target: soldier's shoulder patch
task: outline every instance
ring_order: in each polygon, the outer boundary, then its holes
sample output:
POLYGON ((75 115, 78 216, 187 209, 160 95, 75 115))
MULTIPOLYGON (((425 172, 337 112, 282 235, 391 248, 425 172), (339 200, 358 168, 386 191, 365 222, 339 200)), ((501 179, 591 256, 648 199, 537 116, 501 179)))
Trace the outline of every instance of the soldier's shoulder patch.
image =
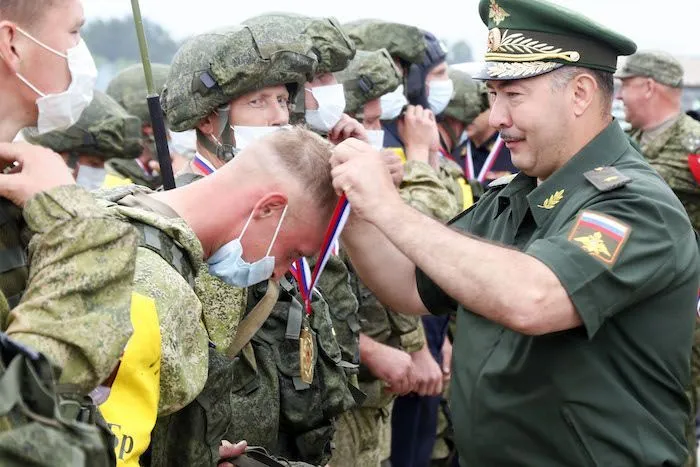
POLYGON ((584 173, 585 178, 601 192, 608 192, 626 185, 633 180, 630 177, 622 173, 614 167, 610 166, 606 166, 604 167, 599 167, 584 173))
POLYGON ((610 216, 593 211, 587 210, 580 213, 569 233, 568 240, 609 266, 614 265, 618 258, 629 236, 631 229, 628 225, 610 216))
POLYGON ((516 174, 511 174, 499 178, 495 180, 488 185, 488 188, 493 188, 506 186, 509 183, 518 175, 516 174))

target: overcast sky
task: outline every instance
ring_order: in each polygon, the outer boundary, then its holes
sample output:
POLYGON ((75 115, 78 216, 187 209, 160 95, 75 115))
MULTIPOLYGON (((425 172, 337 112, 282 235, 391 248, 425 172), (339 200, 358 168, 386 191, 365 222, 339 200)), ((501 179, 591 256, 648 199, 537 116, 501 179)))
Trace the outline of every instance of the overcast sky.
MULTIPOLYGON (((289 11, 312 16, 334 16, 343 22, 364 18, 375 18, 417 25, 449 41, 464 39, 471 45, 476 56, 483 54, 486 48, 486 30, 478 15, 478 0, 428 0, 421 8, 407 7, 408 1, 384 0, 353 0, 349 1, 303 0, 297 2, 282 0, 140 0, 143 15, 163 26, 177 39, 218 27, 234 24, 252 16, 271 11, 289 11)), ((635 40, 640 49, 662 49, 678 55, 700 56, 700 41, 694 37, 700 28, 700 0, 553 0, 559 4, 577 10, 635 40)), ((83 0, 87 19, 122 17, 131 14, 131 2, 127 0, 83 0)))

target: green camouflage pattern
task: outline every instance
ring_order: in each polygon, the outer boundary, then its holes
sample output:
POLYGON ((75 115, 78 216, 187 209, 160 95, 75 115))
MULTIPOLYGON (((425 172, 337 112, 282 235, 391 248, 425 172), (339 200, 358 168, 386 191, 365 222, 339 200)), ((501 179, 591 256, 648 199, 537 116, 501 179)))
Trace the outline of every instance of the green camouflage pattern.
MULTIPOLYGON (((208 337, 202 316, 202 306, 192 287, 184 277, 174 269, 170 262, 144 246, 138 248, 133 285, 133 291, 150 298, 155 302, 159 320, 161 336, 160 396, 158 415, 166 415, 174 412, 189 404, 202 389, 207 378, 208 337)), ((107 207, 126 222, 136 222, 152 226, 171 239, 185 253, 193 272, 199 271, 203 264, 203 251, 199 240, 183 219, 179 217, 167 217, 138 206, 129 195, 136 193, 151 193, 147 189, 133 185, 103 191, 98 194, 105 199, 107 207)))
MULTIPOLYGON (((677 121, 651 141, 640 144, 643 154, 653 168, 657 171, 673 190, 684 206, 695 229, 700 231, 700 186, 695 180, 688 166, 688 154, 700 152, 700 122, 685 114, 680 114, 677 121)), ((630 135, 635 141, 640 142, 642 132, 638 130, 633 130, 630 135)))
POLYGON ((346 412, 339 417, 336 435, 334 441, 336 447, 331 462, 332 467, 354 467, 358 466, 369 467, 380 467, 382 461, 386 459, 382 454, 382 447, 383 431, 391 428, 391 412, 386 410, 360 407, 346 412))
MULTIPOLYGON (((359 335, 361 327, 358 312, 358 301, 350 285, 349 271, 342 259, 336 255, 332 255, 329 259, 323 272, 319 278, 317 287, 328 305, 335 338, 340 348, 342 361, 350 364, 345 369, 351 383, 358 387, 357 376, 360 362, 359 341, 359 335)), ((315 259, 310 262, 311 270, 315 267, 315 259)))
POLYGON ((375 51, 358 51, 355 57, 343 71, 336 73, 336 78, 339 83, 343 84, 346 103, 345 111, 350 114, 357 115, 362 114, 364 105, 369 102, 395 90, 403 82, 403 75, 385 48, 375 51))
POLYGON ((454 93, 447 107, 443 113, 444 116, 453 118, 467 125, 471 124, 476 117, 489 108, 488 93, 487 89, 483 82, 473 80, 469 74, 454 68, 450 67, 448 71, 449 76, 453 83, 454 87, 454 93))
POLYGON ((683 81, 684 71, 680 62, 669 53, 661 51, 640 51, 628 57, 624 62, 621 68, 615 73, 615 77, 621 79, 629 78, 638 76, 651 78, 659 83, 675 88, 679 88, 683 86, 683 81))
MULTIPOLYGON (((643 154, 650 164, 670 186, 685 208, 692 224, 696 231, 700 229, 700 186, 695 180, 688 166, 688 155, 700 152, 700 123, 682 112, 677 120, 667 129, 650 141, 640 144, 643 154)), ((696 457, 695 416, 700 396, 700 323, 696 322, 691 360, 691 383, 692 387, 689 392, 691 403, 691 415, 687 429, 689 453, 691 453, 687 465, 695 467, 696 457)), ((641 130, 633 130, 630 135, 634 141, 640 142, 642 134, 641 130)))
MULTIPOLYGON (((353 401, 347 386, 347 377, 341 366, 341 352, 334 337, 327 304, 319 297, 315 295, 310 325, 314 339, 315 359, 314 382, 308 387, 295 387, 295 379, 300 375, 298 338, 286 337, 290 312, 302 314, 302 305, 295 296, 283 290, 268 319, 236 359, 232 360, 225 356, 220 349, 210 349, 209 376, 205 388, 189 406, 176 414, 159 419, 154 433, 152 467, 177 465, 212 466, 218 458, 218 447, 222 438, 233 442, 244 439, 251 445, 261 446, 276 456, 324 466, 330 456, 330 445, 333 432, 333 418, 352 407, 353 401)), ((248 312, 265 293, 265 284, 260 284, 249 289, 248 312)))
POLYGON ((462 188, 462 182, 465 182, 463 170, 457 163, 450 159, 445 157, 441 157, 439 163, 439 177, 443 184, 454 198, 457 208, 450 218, 450 219, 460 213, 464 208, 473 203, 473 199, 465 201, 464 196, 465 194, 462 188))
POLYGON ((51 132, 40 135, 34 132, 26 130, 22 134, 28 142, 46 147, 58 153, 81 154, 87 154, 96 156, 106 159, 118 158, 131 159, 138 157, 142 151, 141 141, 142 137, 142 127, 140 119, 127 113, 114 99, 99 91, 95 90, 93 100, 81 115, 77 123, 65 130, 51 132))
MULTIPOLYGON (((77 185, 58 187, 36 195, 27 202, 23 214, 26 225, 17 230, 34 233, 28 245, 29 274, 22 300, 11 312, 6 299, 0 301, 0 321, 3 330, 16 341, 42 353, 55 365, 63 370, 59 384, 74 387, 78 393, 86 394, 102 382, 114 369, 132 332, 130 317, 130 301, 137 241, 136 230, 100 207, 89 193, 77 185)), ((3 247, 12 249, 13 243, 4 243, 3 247)))
POLYGON ((247 289, 234 287, 227 284, 217 277, 210 274, 207 266, 203 264, 195 282, 195 291, 202 304, 204 323, 211 341, 215 344, 216 348, 224 350, 230 347, 235 336, 240 321, 246 309, 247 303, 247 289))
POLYGON ((310 41, 311 49, 315 55, 318 63, 315 72, 317 74, 338 72, 345 68, 355 55, 355 45, 348 37, 338 21, 332 17, 324 17, 320 18, 304 16, 292 13, 268 13, 245 20, 241 23, 251 28, 256 37, 265 38, 261 41, 267 46, 278 47, 294 43, 302 37, 310 41))
POLYGON ((107 162, 105 167, 107 172, 129 180, 131 183, 149 188, 150 189, 155 190, 161 186, 162 186, 162 178, 160 174, 156 173, 153 175, 147 175, 135 159, 112 159, 107 162))
POLYGON ((344 24, 343 26, 348 35, 354 42, 358 50, 374 51, 384 48, 388 50, 392 57, 396 57, 409 63, 422 64, 427 46, 423 31, 417 27, 403 24, 370 19, 365 19, 344 24))
POLYGON ((244 26, 237 26, 196 35, 185 42, 175 55, 161 99, 162 106, 171 128, 177 132, 194 129, 200 120, 210 115, 218 108, 246 93, 280 84, 299 84, 312 80, 317 64, 316 57, 308 40, 300 35, 290 38, 283 43, 277 43, 273 40, 276 36, 278 28, 252 28, 244 26))
POLYGON ((55 374, 49 362, 44 356, 11 341, 6 335, 2 333, 0 340, 0 464, 7 467, 50 466, 109 467, 116 463, 111 433, 105 427, 96 425, 88 420, 84 423, 64 416, 56 396, 55 374))
MULTIPOLYGON (((130 114, 136 116, 145 124, 152 125, 151 117, 149 112, 146 98, 148 94, 143 67, 141 64, 136 64, 126 68, 117 74, 110 82, 106 90, 106 94, 112 98, 130 114)), ((153 63, 151 65, 154 89, 156 92, 160 93, 164 86, 169 72, 169 65, 153 63)))
POLYGON ((456 193, 462 192, 452 184, 448 188, 444 182, 452 177, 445 177, 445 172, 441 170, 441 176, 429 164, 418 161, 407 161, 404 167, 404 178, 400 187, 400 193, 405 202, 421 212, 438 220, 446 222, 460 212, 462 205, 458 203, 456 193))

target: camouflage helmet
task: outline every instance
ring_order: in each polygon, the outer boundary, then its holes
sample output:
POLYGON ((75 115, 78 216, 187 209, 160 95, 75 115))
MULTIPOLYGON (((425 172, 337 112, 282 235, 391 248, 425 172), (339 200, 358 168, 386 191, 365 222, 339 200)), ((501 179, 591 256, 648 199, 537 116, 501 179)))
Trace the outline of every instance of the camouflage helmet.
POLYGON ((348 23, 343 26, 348 35, 354 42, 358 50, 372 51, 386 48, 391 55, 411 64, 419 64, 423 62, 427 46, 424 37, 424 31, 414 26, 377 20, 366 19, 348 23))
POLYGON ((336 74, 337 81, 343 84, 346 102, 346 112, 353 114, 361 113, 365 104, 395 90, 402 82, 402 74, 393 61, 387 49, 381 49, 377 51, 358 51, 355 57, 350 63, 346 69, 336 74))
POLYGON ((489 108, 488 93, 484 83, 480 81, 473 80, 469 74, 454 68, 450 67, 448 71, 449 76, 454 85, 454 91, 453 96, 443 114, 444 116, 453 118, 467 125, 471 124, 474 119, 481 113, 489 108))
POLYGON ((355 45, 346 34, 336 19, 332 17, 318 18, 289 13, 269 13, 244 20, 242 24, 249 26, 259 37, 264 35, 270 44, 284 45, 297 40, 302 35, 310 41, 310 45, 318 60, 317 74, 338 72, 346 67, 355 54, 355 45))
POLYGON ((241 25, 200 34, 189 39, 178 51, 173 60, 168 78, 161 99, 164 112, 173 131, 184 131, 195 128, 200 120, 210 115, 217 109, 246 93, 281 84, 299 84, 311 80, 317 65, 316 57, 305 39, 299 36, 282 44, 274 43, 275 28, 251 28, 241 25))
POLYGON ((46 147, 60 153, 88 154, 107 159, 117 158, 132 159, 138 157, 142 152, 141 140, 142 136, 141 122, 138 118, 127 113, 116 101, 105 94, 95 90, 93 99, 76 123, 67 129, 38 135, 34 131, 26 130, 22 134, 28 142, 46 147))
MULTIPOLYGON (((116 75, 110 82, 107 88, 106 93, 124 108, 128 112, 133 115, 138 117, 144 123, 150 125, 152 124, 150 115, 146 99, 147 95, 147 89, 143 67, 140 63, 126 68, 116 75)), ((152 70, 154 87, 157 92, 160 92, 165 84, 169 70, 169 66, 162 64, 151 64, 152 70)))

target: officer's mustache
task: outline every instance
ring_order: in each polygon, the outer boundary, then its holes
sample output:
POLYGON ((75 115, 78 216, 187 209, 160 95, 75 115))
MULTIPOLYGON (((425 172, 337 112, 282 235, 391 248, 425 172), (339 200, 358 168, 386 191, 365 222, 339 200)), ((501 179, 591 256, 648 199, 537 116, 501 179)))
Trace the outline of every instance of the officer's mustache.
POLYGON ((512 142, 521 141, 525 139, 525 137, 523 136, 518 136, 514 134, 506 132, 507 131, 501 131, 500 134, 501 139, 505 142, 512 142))

